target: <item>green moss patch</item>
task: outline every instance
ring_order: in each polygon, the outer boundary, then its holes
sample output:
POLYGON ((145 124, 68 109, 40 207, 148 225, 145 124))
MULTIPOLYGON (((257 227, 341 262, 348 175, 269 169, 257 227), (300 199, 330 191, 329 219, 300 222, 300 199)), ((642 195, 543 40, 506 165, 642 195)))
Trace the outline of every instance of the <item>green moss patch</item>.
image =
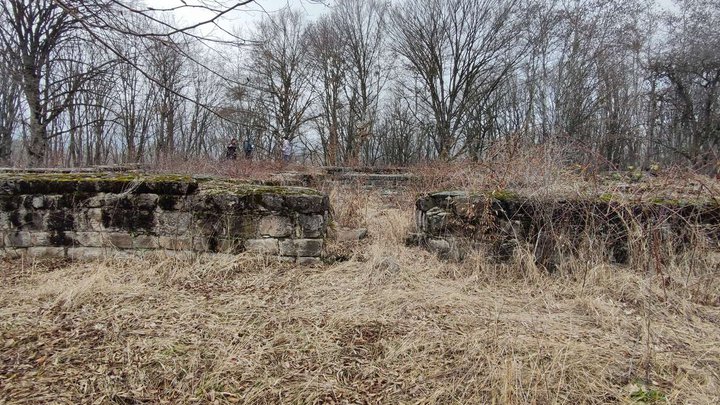
POLYGON ((120 173, 10 173, 0 174, 0 194, 65 194, 78 192, 89 193, 99 192, 114 193, 132 192, 137 193, 180 194, 190 194, 196 191, 198 187, 197 182, 189 176, 161 174, 146 174, 135 172, 124 172, 120 173))
POLYGON ((213 195, 220 194, 231 194, 241 196, 271 194, 285 196, 297 196, 301 195, 322 196, 321 192, 310 188, 289 186, 277 186, 252 184, 238 180, 224 179, 216 179, 214 180, 208 180, 203 182, 200 187, 200 193, 213 195))

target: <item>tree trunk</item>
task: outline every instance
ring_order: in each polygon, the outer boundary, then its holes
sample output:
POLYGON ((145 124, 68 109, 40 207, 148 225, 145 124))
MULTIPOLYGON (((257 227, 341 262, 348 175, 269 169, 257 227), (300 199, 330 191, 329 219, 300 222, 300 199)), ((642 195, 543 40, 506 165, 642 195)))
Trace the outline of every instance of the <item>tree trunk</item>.
POLYGON ((0 165, 10 165, 11 150, 12 140, 11 136, 12 134, 10 130, 4 128, 0 130, 0 165))
POLYGON ((43 115, 39 97, 40 89, 39 78, 35 77, 35 73, 26 71, 24 79, 24 91, 29 107, 29 117, 30 143, 28 147, 29 166, 34 167, 44 165, 48 144, 47 128, 43 120, 43 115))

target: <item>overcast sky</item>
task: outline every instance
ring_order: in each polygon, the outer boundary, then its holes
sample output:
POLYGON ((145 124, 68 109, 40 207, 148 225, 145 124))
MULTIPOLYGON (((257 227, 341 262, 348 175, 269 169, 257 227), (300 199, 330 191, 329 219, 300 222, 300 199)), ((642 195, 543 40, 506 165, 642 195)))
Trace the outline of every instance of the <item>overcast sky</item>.
MULTIPOLYGON (((271 14, 290 7, 294 9, 304 11, 309 18, 312 19, 330 10, 335 0, 255 0, 252 4, 245 6, 234 13, 222 22, 223 29, 240 29, 248 32, 254 23, 267 13, 271 14)), ((211 18, 212 14, 209 12, 201 12, 196 9, 188 9, 177 14, 177 18, 181 19, 185 23, 191 23, 211 18)), ((147 0, 145 4, 167 7, 176 6, 180 4, 182 0, 147 0)), ((655 0, 656 4, 659 8, 666 9, 672 6, 673 0, 655 0)), ((191 4, 198 0, 184 0, 185 3, 191 4)))
MULTIPOLYGON (((315 17, 327 11, 334 0, 325 0, 321 1, 313 0, 255 0, 254 2, 239 9, 230 16, 230 22, 237 23, 250 23, 259 19, 267 13, 274 13, 285 8, 291 8, 304 11, 310 17, 315 17)), ((178 13, 179 18, 188 21, 195 21, 210 18, 213 13, 199 11, 196 9, 185 9, 178 13)), ((167 7, 177 6, 181 4, 181 0, 155 0, 153 1, 147 1, 146 4, 167 7)), ((192 4, 193 0, 185 0, 185 3, 192 4)))

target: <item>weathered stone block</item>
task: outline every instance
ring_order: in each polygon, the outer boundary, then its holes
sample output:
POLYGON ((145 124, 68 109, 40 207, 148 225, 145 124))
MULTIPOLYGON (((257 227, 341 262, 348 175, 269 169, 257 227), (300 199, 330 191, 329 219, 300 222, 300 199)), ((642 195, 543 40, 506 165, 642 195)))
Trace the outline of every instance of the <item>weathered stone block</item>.
POLYGON ((429 251, 439 253, 437 254, 443 255, 448 254, 451 249, 451 245, 447 240, 441 239, 429 239, 426 243, 429 251))
POLYGON ((22 216, 23 214, 24 216, 24 211, 20 210, 13 210, 8 213, 9 215, 8 219, 10 224, 10 229, 14 229, 17 230, 21 229, 23 225, 22 216))
POLYGON ((102 218, 102 209, 98 208, 89 208, 91 209, 81 210, 76 217, 75 226, 76 224, 76 231, 85 232, 95 231, 95 232, 104 230, 102 218))
POLYGON ((11 225, 9 217, 9 213, 5 212, 0 212, 0 230, 7 230, 11 228, 11 225))
POLYGON ((418 211, 425 212, 431 209, 435 206, 433 200, 428 196, 424 196, 426 197, 419 198, 416 202, 416 210, 418 211))
POLYGON ((83 247, 100 247, 105 245, 104 234, 100 232, 86 232, 75 232, 75 240, 77 244, 83 247))
POLYGON ((43 196, 33 196, 31 200, 31 207, 35 209, 41 209, 45 207, 45 200, 43 196))
POLYGON ((80 193, 75 192, 68 194, 50 195, 45 197, 45 209, 58 210, 74 210, 83 207, 83 202, 95 196, 95 193, 80 193))
POLYGON ((159 233, 171 235, 183 235, 189 232, 192 224, 192 214, 187 212, 177 211, 171 212, 161 212, 156 214, 158 224, 157 229, 159 233))
POLYGON ((426 212, 424 219, 423 230, 431 234, 441 234, 447 231, 449 223, 450 213, 438 207, 435 207, 426 212))
POLYGON ((329 206, 329 201, 326 196, 320 195, 289 195, 285 197, 285 204, 290 210, 308 214, 309 213, 317 213, 321 214, 328 210, 329 206))
POLYGON ((100 204, 100 208, 116 209, 132 209, 132 204, 130 199, 127 195, 110 192, 102 194, 102 199, 92 205, 96 205, 100 204))
POLYGON ((162 210, 169 211, 174 211, 183 210, 186 205, 186 197, 182 196, 163 194, 165 195, 159 195, 158 199, 157 204, 162 210))
POLYGON ((59 247, 29 247, 26 252, 28 256, 36 258, 65 258, 65 248, 59 247))
POLYGON ((107 257, 111 253, 111 249, 96 247, 75 247, 73 248, 68 248, 66 253, 67 257, 74 260, 87 259, 98 259, 107 257))
POLYGON ((197 236, 193 238, 193 250, 204 252, 216 252, 218 248, 218 239, 213 236, 208 237, 204 236, 197 236))
POLYGON ((68 246, 72 246, 77 244, 75 240, 75 232, 71 231, 49 231, 50 237, 50 243, 49 241, 50 246, 58 246, 56 247, 64 246, 62 247, 68 246))
POLYGON ((198 182, 192 179, 183 179, 177 178, 173 179, 167 178, 169 179, 152 179, 152 181, 146 181, 139 184, 136 191, 139 193, 149 193, 171 195, 187 195, 196 192, 198 188, 198 182))
POLYGON ((279 251, 278 243, 278 239, 269 238, 264 239, 251 239, 245 241, 245 250, 249 252, 268 254, 273 255, 277 255, 279 251))
POLYGON ((62 196, 56 195, 43 195, 42 198, 42 207, 33 209, 40 209, 53 210, 58 209, 58 199, 62 196))
POLYGON ((0 210, 8 212, 19 209, 21 205, 21 196, 15 195, 3 195, 0 189, 0 210))
POLYGON ((5 234, 5 246, 10 247, 29 247, 33 245, 32 233, 25 231, 15 231, 13 232, 9 232, 5 234))
POLYGON ((23 255, 27 253, 26 252, 27 248, 15 248, 7 247, 5 248, 0 250, 0 258, 14 259, 18 259, 23 257, 23 255))
POLYGON ((91 208, 100 208, 106 205, 106 197, 105 193, 99 193, 98 195, 88 198, 83 201, 83 205, 86 207, 91 208))
POLYGON ((323 239, 294 239, 296 251, 297 256, 313 257, 317 257, 321 256, 323 248, 323 239))
POLYGON ((193 250, 193 239, 190 237, 180 237, 164 236, 160 236, 158 240, 159 245, 162 249, 173 250, 193 250))
POLYGON ((242 215, 240 216, 232 216, 227 218, 226 220, 228 224, 226 230, 228 235, 243 239, 254 239, 259 236, 258 229, 258 217, 255 215, 242 215))
POLYGON ((134 209, 130 210, 110 208, 107 207, 102 209, 102 225, 107 229, 111 229, 122 230, 136 233, 141 232, 147 232, 152 230, 155 226, 155 215, 154 211, 148 210, 138 210, 134 209))
POLYGON ((279 254, 282 256, 288 256, 292 257, 296 256, 296 251, 294 241, 293 239, 284 239, 279 241, 279 254))
POLYGON ((210 236, 223 234, 224 223, 219 215, 196 215, 194 218, 189 232, 194 235, 203 235, 210 236))
POLYGON ((273 194, 263 194, 261 197, 261 204, 266 210, 277 212, 283 210, 284 199, 282 196, 273 194))
POLYGON ((242 206, 242 201, 240 196, 229 194, 208 194, 204 195, 200 195, 191 199, 192 203, 191 210, 197 212, 217 213, 218 214, 234 212, 238 206, 242 206))
POLYGON ((192 238, 192 249, 195 251, 203 252, 208 250, 208 239, 205 237, 202 237, 196 236, 192 238))
POLYGON ((322 264, 322 262, 320 258, 316 257, 298 257, 297 260, 297 264, 303 266, 318 266, 322 264))
POLYGON ((50 238, 50 233, 46 232, 31 232, 31 242, 32 246, 36 246, 43 247, 51 245, 50 238))
POLYGON ((54 231, 72 231, 75 229, 74 222, 74 217, 73 212, 60 210, 48 212, 46 219, 46 226, 47 230, 54 231))
POLYGON ((20 204, 21 208, 29 210, 32 209, 32 200, 33 196, 31 195, 22 195, 20 199, 20 204))
POLYGON ((50 224, 46 221, 45 212, 43 211, 34 211, 32 212, 25 212, 22 219, 22 224, 21 229, 33 231, 38 231, 48 229, 47 225, 50 224))
POLYGON ((155 249, 159 248, 159 241, 157 237, 149 235, 138 235, 133 238, 133 243, 132 247, 135 249, 155 249))
POLYGON ((475 211, 475 203, 474 199, 466 195, 454 198, 451 202, 452 210, 454 214, 463 217, 472 217, 475 211))
POLYGON ((326 225, 325 216, 321 214, 300 214, 298 217, 299 237, 308 238, 318 238, 324 236, 326 225))
POLYGON ((222 239, 218 239, 217 248, 217 252, 228 253, 238 253, 242 252, 243 248, 243 240, 235 238, 226 238, 222 239))
POLYGON ((287 239, 280 241, 279 247, 281 256, 313 257, 317 257, 321 256, 323 248, 323 239, 287 239))
POLYGON ((262 236, 281 238, 290 236, 293 232, 293 224, 291 219, 285 216, 269 215, 261 218, 258 225, 258 233, 262 236))
POLYGON ((133 249, 133 238, 130 234, 126 233, 115 232, 111 232, 107 234, 108 241, 110 245, 116 248, 123 249, 133 249))
POLYGON ((132 203, 132 208, 141 209, 146 209, 151 210, 156 208, 158 204, 159 197, 157 194, 145 193, 141 194, 133 195, 130 199, 131 205, 132 203))
MULTIPOLYGON (((17 230, 26 230, 27 226, 27 221, 29 213, 23 208, 19 209, 8 212, 8 220, 10 229, 17 230)), ((42 225, 37 229, 38 230, 42 229, 42 225)))

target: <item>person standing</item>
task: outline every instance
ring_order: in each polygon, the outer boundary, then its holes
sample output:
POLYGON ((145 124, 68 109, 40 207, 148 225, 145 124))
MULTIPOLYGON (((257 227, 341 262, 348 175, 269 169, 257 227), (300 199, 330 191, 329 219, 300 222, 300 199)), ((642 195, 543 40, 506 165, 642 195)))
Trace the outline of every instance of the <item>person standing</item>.
POLYGON ((243 149, 246 161, 247 160, 251 160, 254 147, 249 137, 246 137, 243 144, 243 149))
POLYGON ((237 141, 234 137, 227 146, 226 157, 227 160, 236 160, 237 158, 237 141))
POLYGON ((292 148, 289 140, 288 137, 284 137, 283 140, 281 150, 282 154, 283 162, 288 163, 290 162, 292 148))

